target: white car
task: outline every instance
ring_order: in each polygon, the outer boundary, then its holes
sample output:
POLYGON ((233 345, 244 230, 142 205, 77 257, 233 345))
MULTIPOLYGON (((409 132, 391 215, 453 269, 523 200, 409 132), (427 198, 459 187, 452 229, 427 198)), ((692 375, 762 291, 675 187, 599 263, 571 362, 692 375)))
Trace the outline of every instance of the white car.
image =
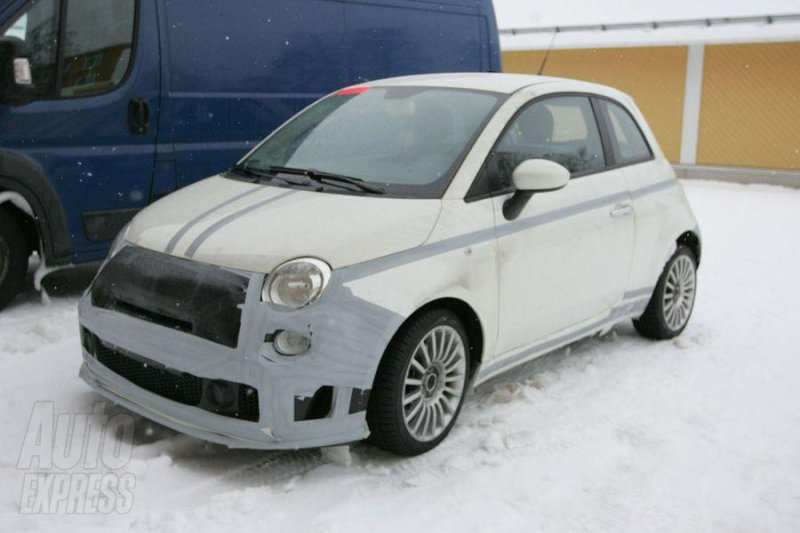
POLYGON ((434 448, 452 429, 469 388, 521 363, 631 318, 642 335, 659 340, 677 336, 686 326, 693 307, 701 243, 697 224, 682 188, 640 112, 628 96, 605 86, 554 78, 498 74, 442 74, 389 79, 347 88, 321 99, 284 124, 229 171, 176 192, 142 211, 121 234, 79 308, 84 356, 81 376, 102 395, 165 426, 231 447, 290 449, 347 443, 366 439, 397 454, 414 455, 434 448))

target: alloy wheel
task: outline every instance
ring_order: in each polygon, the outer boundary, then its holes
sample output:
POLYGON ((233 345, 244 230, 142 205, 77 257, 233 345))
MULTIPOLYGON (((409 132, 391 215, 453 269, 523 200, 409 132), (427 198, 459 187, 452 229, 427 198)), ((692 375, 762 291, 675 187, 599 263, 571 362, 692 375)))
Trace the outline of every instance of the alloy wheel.
POLYGON ((694 264, 688 256, 683 255, 678 257, 672 265, 667 275, 664 291, 663 300, 664 317, 667 324, 674 332, 681 329, 688 321, 694 303, 696 284, 696 272, 694 264))
POLYGON ((446 430, 456 413, 465 389, 467 364, 467 354, 465 344, 457 330, 447 324, 431 329, 418 344, 411 358, 406 374, 402 399, 405 425, 410 435, 419 442, 428 442, 436 439, 446 430))

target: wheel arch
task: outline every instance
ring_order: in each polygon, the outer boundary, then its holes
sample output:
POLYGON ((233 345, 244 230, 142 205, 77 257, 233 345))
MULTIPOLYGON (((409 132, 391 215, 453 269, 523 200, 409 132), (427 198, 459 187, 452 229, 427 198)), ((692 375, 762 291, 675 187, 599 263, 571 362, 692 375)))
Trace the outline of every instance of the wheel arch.
POLYGON ((676 243, 679 246, 686 246, 693 252, 698 268, 700 263, 702 249, 702 245, 698 230, 691 230, 683 233, 677 238, 676 243))
POLYGON ((12 191, 4 191, 0 188, 0 210, 4 211, 14 218, 20 225, 23 229, 25 240, 28 246, 29 253, 40 250, 40 244, 36 227, 35 216, 32 208, 28 202, 19 193, 12 191))
POLYGON ((49 182, 43 170, 36 162, 20 154, 0 150, 0 193, 7 192, 6 201, 2 202, 5 208, 10 209, 24 220, 26 226, 32 225, 32 229, 36 234, 34 247, 42 253, 50 265, 60 265, 70 263, 71 242, 67 225, 66 215, 59 197, 49 182))
POLYGON ((470 304, 461 299, 452 297, 442 297, 426 303, 417 309, 406 318, 394 334, 387 346, 386 351, 414 320, 419 315, 432 309, 441 309, 450 311, 457 315, 464 326, 468 336, 470 361, 470 379, 474 378, 482 362, 485 348, 485 338, 484 329, 479 316, 470 304))

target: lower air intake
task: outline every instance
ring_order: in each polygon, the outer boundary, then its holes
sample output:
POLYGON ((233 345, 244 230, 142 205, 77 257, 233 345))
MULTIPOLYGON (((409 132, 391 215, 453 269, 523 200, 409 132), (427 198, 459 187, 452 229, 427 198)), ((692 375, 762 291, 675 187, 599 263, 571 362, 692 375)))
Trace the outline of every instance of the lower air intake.
POLYGON ((229 381, 208 379, 169 369, 160 364, 135 355, 110 347, 93 334, 84 329, 82 333, 84 347, 105 367, 134 384, 154 394, 182 404, 196 407, 223 416, 256 422, 260 419, 258 391, 250 386, 229 381))

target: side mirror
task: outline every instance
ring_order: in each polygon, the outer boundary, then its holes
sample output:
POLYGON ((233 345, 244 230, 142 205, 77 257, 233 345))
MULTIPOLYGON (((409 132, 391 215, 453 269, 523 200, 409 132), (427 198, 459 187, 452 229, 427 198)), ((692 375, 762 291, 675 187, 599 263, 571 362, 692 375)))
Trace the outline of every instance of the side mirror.
POLYGON ((570 177, 570 171, 563 166, 552 161, 541 159, 532 159, 524 161, 517 166, 512 175, 512 180, 517 190, 512 197, 503 204, 503 212, 506 220, 513 220, 517 218, 534 193, 554 191, 563 188, 568 184, 570 177))
POLYGON ((0 102, 13 106, 24 105, 35 101, 35 94, 29 57, 25 43, 21 40, 13 37, 0 37, 0 102))
POLYGON ((523 162, 517 166, 512 175, 512 180, 518 191, 541 192, 554 191, 562 188, 566 186, 570 178, 570 173, 566 168, 559 164, 549 160, 541 159, 530 159, 523 162))

